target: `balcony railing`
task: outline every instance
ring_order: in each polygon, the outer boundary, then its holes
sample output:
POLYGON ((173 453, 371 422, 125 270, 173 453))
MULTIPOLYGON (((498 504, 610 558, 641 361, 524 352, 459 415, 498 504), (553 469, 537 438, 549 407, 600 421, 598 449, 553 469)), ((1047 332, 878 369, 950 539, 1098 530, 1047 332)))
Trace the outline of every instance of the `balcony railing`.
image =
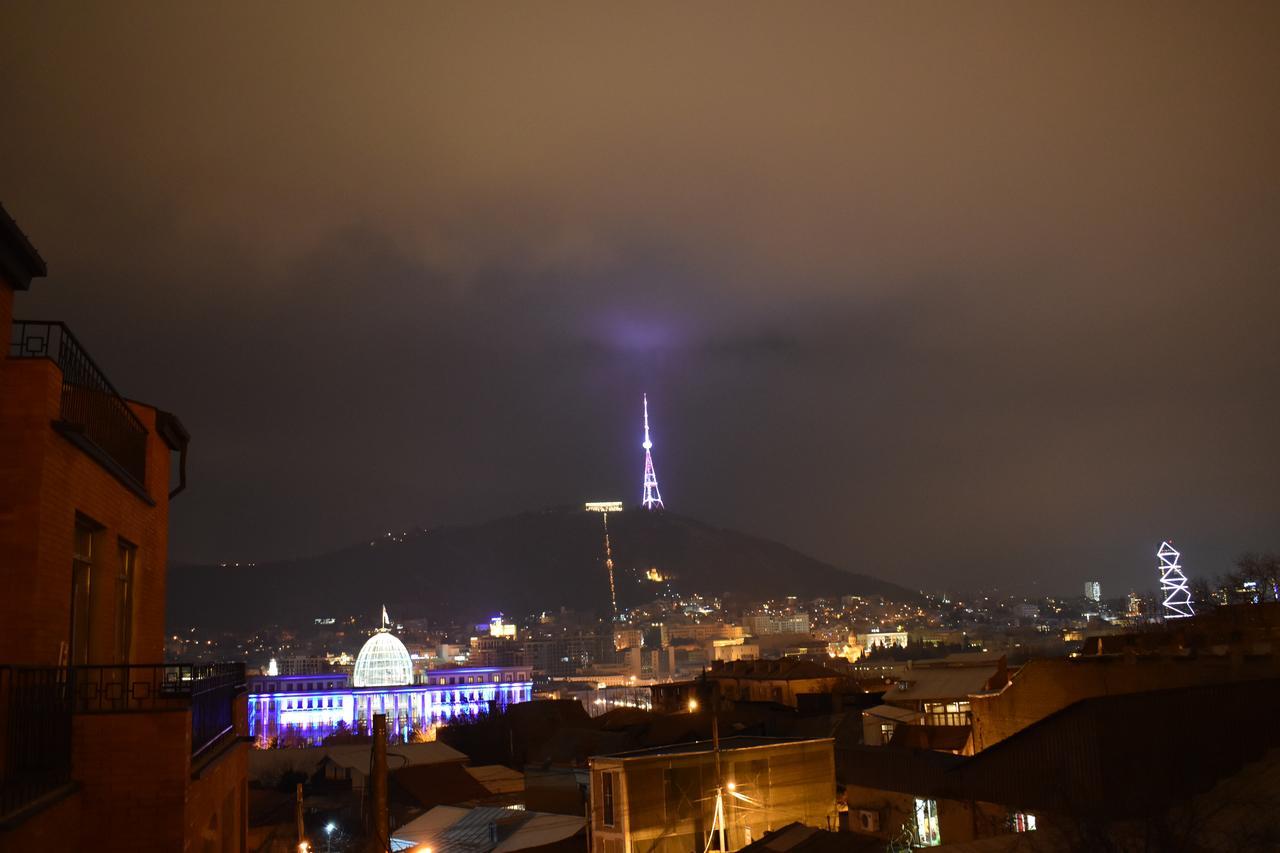
POLYGON ((71 728, 72 708, 70 683, 66 669, 0 666, 0 755, 0 816, 7 815, 45 794, 69 782, 71 765, 71 728))
POLYGON ((197 757, 235 727, 235 698, 245 690, 245 669, 242 663, 208 664, 99 665, 68 668, 0 666, 0 727, 4 736, 0 751, 0 816, 8 813, 70 780, 72 716, 76 714, 138 713, 189 708, 191 715, 191 754, 197 757))
POLYGON ((144 487, 147 430, 69 329, 62 322, 14 320, 9 353, 10 358, 48 358, 61 369, 63 381, 60 408, 60 426, 91 444, 140 487, 144 487))

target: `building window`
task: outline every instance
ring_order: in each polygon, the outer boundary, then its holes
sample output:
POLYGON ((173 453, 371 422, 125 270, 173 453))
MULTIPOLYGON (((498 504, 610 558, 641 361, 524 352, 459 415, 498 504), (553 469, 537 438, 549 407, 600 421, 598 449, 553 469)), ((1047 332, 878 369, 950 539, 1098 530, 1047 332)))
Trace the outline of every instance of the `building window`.
POLYGON ((1016 813, 1012 816, 1013 832, 1027 832, 1036 830, 1036 816, 1032 814, 1016 813))
POLYGON ((83 665, 90 663, 91 654, 92 619, 94 590, 92 583, 95 534, 100 527, 84 517, 77 516, 74 527, 72 589, 70 639, 70 664, 83 665))
POLYGON ((894 732, 896 724, 891 722, 890 722, 880 724, 881 738, 881 742, 884 746, 891 742, 894 732))
POLYGON ((936 800, 916 798, 915 803, 915 824, 917 843, 922 846, 936 846, 941 844, 936 800))
POLYGON ((970 722, 970 703, 966 701, 951 701, 953 702, 925 703, 924 707, 925 717, 924 722, 929 725, 968 726, 970 722))
POLYGON ((123 664, 128 663, 131 649, 135 570, 137 555, 137 547, 124 540, 118 540, 119 564, 116 587, 115 640, 116 645, 115 654, 116 662, 123 664))
POLYGON ((615 808, 615 772, 604 772, 601 779, 602 785, 602 824, 607 827, 613 827, 616 821, 615 808))

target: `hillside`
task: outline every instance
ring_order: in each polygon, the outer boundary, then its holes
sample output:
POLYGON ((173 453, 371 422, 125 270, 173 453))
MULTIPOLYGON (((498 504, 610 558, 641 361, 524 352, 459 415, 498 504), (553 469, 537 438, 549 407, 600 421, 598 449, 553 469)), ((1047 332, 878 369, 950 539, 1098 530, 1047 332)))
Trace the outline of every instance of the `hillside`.
MULTIPOLYGON (((566 509, 523 514, 478 525, 411 532, 402 537, 384 538, 315 557, 248 567, 174 566, 168 576, 169 625, 238 628, 268 624, 295 624, 316 616, 373 613, 383 601, 396 615, 467 619, 498 611, 519 614, 565 607, 604 614, 609 606, 607 574, 604 567, 601 515, 566 509)), ((727 590, 750 598, 858 594, 913 600, 916 594, 887 581, 843 571, 775 542, 712 526, 673 513, 632 510, 608 515, 620 607, 652 601, 669 586, 646 578, 648 568, 673 577, 669 587, 680 593, 724 594, 727 590)))

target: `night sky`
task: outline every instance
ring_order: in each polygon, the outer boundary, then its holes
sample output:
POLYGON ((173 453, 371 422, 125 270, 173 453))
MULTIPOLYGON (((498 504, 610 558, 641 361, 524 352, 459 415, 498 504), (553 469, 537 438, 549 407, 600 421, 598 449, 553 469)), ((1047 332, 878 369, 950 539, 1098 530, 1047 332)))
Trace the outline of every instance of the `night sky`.
POLYGON ((192 432, 189 491, 173 506, 172 561, 257 560, 315 553, 405 526, 471 522, 550 505, 641 497, 640 394, 649 393, 658 475, 670 510, 782 541, 830 562, 916 587, 1081 593, 1083 580, 1100 579, 1108 596, 1156 586, 1155 546, 1171 536, 1190 575, 1222 572, 1239 551, 1280 547, 1280 3, 792 4, 329 4, 5 3, 0 6, 0 198, 49 262, 50 276, 17 301, 18 317, 65 319, 122 391, 176 412, 192 432))

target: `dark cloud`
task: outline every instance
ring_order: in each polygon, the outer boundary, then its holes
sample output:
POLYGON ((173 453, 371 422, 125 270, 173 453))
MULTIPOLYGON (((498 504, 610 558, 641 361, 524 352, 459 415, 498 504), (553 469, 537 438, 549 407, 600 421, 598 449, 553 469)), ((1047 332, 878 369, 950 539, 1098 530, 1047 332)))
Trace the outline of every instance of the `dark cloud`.
POLYGON ((289 4, 249 7, 9 3, 0 33, 0 92, 8 129, 0 138, 0 182, 6 203, 50 261, 52 276, 20 301, 19 314, 65 317, 124 389, 177 410, 193 431, 192 488, 174 510, 175 559, 261 558, 333 548, 384 527, 472 520, 546 504, 638 495, 638 394, 651 393, 659 474, 673 509, 786 541, 847 567, 926 586, 1012 585, 1070 592, 1097 576, 1114 592, 1152 582, 1155 542, 1176 537, 1192 570, 1220 570, 1236 551, 1278 547, 1280 317, 1280 76, 1275 55, 1280 15, 1272 4, 900 8, 881 4, 657 4, 631 10, 565 3, 509 7, 289 4))

